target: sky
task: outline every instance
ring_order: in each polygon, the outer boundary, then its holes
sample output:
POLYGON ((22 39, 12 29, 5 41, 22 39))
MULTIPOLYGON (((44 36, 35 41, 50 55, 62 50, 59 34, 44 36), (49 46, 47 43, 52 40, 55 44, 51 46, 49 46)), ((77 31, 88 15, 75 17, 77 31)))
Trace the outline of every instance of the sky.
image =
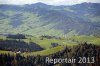
POLYGON ((100 3, 100 0, 0 0, 0 4, 11 4, 20 5, 27 4, 31 4, 35 3, 40 2, 51 5, 70 5, 77 4, 85 2, 89 2, 96 3, 100 3))

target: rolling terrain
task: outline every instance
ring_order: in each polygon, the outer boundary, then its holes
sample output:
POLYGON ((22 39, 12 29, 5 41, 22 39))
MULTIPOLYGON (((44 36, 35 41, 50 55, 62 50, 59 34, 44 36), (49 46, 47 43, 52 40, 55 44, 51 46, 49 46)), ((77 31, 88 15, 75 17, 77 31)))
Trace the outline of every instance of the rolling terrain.
POLYGON ((88 35, 99 36, 100 34, 100 9, 100 4, 98 3, 85 3, 69 6, 56 6, 48 5, 41 3, 35 3, 37 4, 23 5, 0 5, 0 34, 16 34, 20 33, 25 34, 36 36, 47 35, 59 36, 66 35, 88 35))
MULTIPOLYGON (((46 55, 52 54, 54 53, 63 50, 63 46, 65 46, 72 47, 85 42, 89 44, 99 45, 100 43, 100 37, 99 39, 100 33, 100 9, 100 4, 98 3, 83 3, 70 6, 57 6, 49 5, 42 3, 37 3, 33 4, 29 4, 31 5, 25 4, 27 5, 0 5, 0 39, 2 43, 3 44, 3 42, 7 42, 10 44, 4 43, 5 45, 0 45, 1 49, 11 50, 15 51, 14 46, 17 50, 18 51, 19 49, 26 52, 26 48, 27 50, 28 51, 32 51, 27 55, 46 55), (6 38, 8 37, 6 36, 10 34, 18 34, 29 35, 31 36, 25 36, 27 37, 23 39, 15 38, 6 38), (8 46, 8 48, 5 46, 6 45, 8 46), (21 48, 23 45, 23 49, 21 48), (55 48, 55 52, 54 50, 55 48), (13 45, 14 44, 16 45, 13 45), (15 47, 16 46, 18 47, 15 47), (3 47, 5 48, 2 48, 3 47), (12 47, 14 48, 11 48, 12 47), (9 49, 10 48, 12 49, 9 49), (38 52, 35 52, 36 51, 38 52)), ((1 53, 4 51, 0 51, 1 53)), ((24 53, 22 54, 26 54, 28 53, 24 53)), ((5 50, 4 52, 6 52, 5 50)))
POLYGON ((12 5, 0 4, 0 66, 98 66, 100 65, 99 61, 100 63, 100 3, 84 3, 68 6, 60 5, 62 6, 57 6, 49 5, 39 2, 40 3, 21 5, 12 5), (56 59, 71 58, 76 58, 77 61, 79 61, 79 57, 82 57, 83 59, 83 63, 55 63, 57 64, 49 63, 45 63, 46 56, 52 59, 56 59), (96 62, 95 63, 93 62, 92 61, 92 60, 96 62), (86 63, 84 60, 85 57, 86 63))

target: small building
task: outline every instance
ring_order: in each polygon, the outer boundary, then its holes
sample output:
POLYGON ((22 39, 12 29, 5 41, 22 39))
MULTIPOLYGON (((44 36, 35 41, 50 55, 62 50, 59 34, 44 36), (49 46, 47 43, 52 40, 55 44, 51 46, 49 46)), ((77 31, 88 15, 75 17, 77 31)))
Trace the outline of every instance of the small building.
POLYGON ((17 54, 21 54, 23 52, 19 51, 17 52, 15 53, 17 54))

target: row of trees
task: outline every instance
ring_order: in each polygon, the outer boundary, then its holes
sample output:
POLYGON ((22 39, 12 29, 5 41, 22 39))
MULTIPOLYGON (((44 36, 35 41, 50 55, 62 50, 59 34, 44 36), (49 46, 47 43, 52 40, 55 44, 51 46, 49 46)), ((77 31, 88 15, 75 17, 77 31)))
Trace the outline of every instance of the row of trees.
POLYGON ((11 34, 9 34, 5 37, 15 39, 25 39, 26 38, 25 35, 21 34, 17 34, 13 35, 11 34))
POLYGON ((47 35, 43 35, 42 34, 41 39, 45 38, 50 39, 62 39, 60 37, 52 36, 47 35))

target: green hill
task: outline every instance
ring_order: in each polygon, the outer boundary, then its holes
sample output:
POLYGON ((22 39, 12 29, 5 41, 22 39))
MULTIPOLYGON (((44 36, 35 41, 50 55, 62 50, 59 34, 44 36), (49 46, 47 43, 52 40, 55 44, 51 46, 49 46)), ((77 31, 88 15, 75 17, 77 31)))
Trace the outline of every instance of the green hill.
POLYGON ((56 36, 69 35, 69 34, 74 35, 92 35, 99 36, 100 34, 100 19, 99 21, 100 13, 100 4, 94 3, 85 3, 69 6, 54 6, 48 5, 41 3, 35 3, 37 4, 26 5, 20 6, 22 5, 0 5, 0 34, 15 34, 19 33, 31 35, 37 36, 46 35, 52 35, 56 36), (97 6, 99 7, 94 7, 97 6), (96 6, 93 6, 94 5, 96 6))

